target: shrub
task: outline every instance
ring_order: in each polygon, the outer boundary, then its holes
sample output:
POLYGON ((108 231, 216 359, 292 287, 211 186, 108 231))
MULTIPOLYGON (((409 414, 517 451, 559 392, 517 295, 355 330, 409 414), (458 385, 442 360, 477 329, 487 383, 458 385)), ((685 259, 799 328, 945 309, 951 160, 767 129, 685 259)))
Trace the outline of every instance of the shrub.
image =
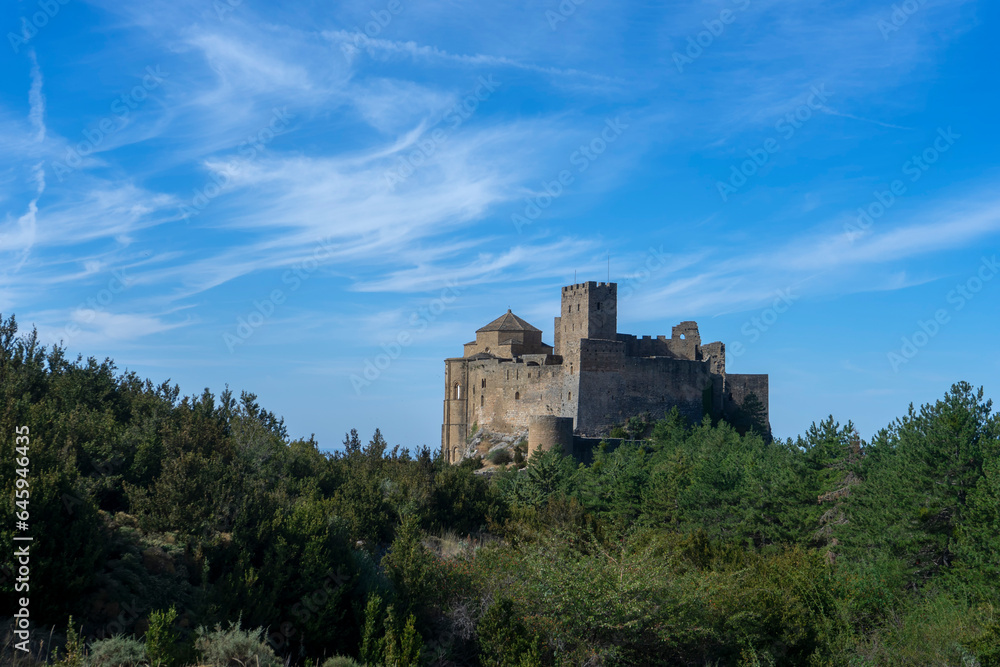
POLYGON ((195 647, 202 657, 204 663, 213 667, 282 667, 282 663, 263 639, 264 632, 262 628, 252 631, 241 630, 238 626, 232 625, 224 631, 218 624, 213 632, 207 634, 202 627, 198 629, 199 636, 195 643, 195 647))
POLYGON ((362 640, 360 650, 360 657, 364 664, 376 664, 381 654, 380 647, 380 639, 378 635, 378 619, 382 612, 382 598, 377 594, 370 594, 368 598, 365 611, 365 619, 362 631, 362 640))
POLYGON ((514 447, 514 463, 520 467, 525 461, 525 457, 528 447, 526 440, 522 440, 514 447))
MULTIPOLYGON (((67 635, 65 647, 66 653, 64 657, 56 663, 60 667, 80 667, 85 664, 86 658, 86 649, 84 637, 75 628, 73 622, 73 617, 70 616, 68 622, 67 635)), ((58 661, 58 649, 54 654, 58 661)))
POLYGON ((521 619, 515 611, 512 601, 506 598, 502 598, 488 607, 476 625, 476 633, 483 652, 482 664, 486 667, 500 667, 504 665, 525 665, 532 666, 541 664, 538 636, 532 637, 521 619))
POLYGON ((329 658, 322 663, 322 667, 361 667, 359 663, 349 657, 341 656, 336 656, 329 658))
POLYGON ((497 465, 505 465, 511 462, 513 458, 509 450, 500 448, 502 449, 497 449, 489 453, 487 457, 488 460, 497 465))
POLYGON ((415 628, 415 617, 410 613, 404 627, 400 630, 401 620, 394 611, 393 605, 389 605, 384 623, 385 635, 382 643, 384 652, 384 664, 402 667, 418 667, 423 645, 422 638, 415 628))
POLYGON ((177 635, 173 627, 177 617, 177 610, 172 606, 168 611, 155 611, 151 614, 149 628, 146 633, 146 653, 151 664, 155 666, 162 665, 169 667, 177 663, 177 654, 176 649, 177 635))
POLYGON ((94 642, 90 648, 90 653, 86 661, 87 667, 137 667, 148 663, 145 645, 135 638, 130 636, 117 635, 110 638, 94 642))

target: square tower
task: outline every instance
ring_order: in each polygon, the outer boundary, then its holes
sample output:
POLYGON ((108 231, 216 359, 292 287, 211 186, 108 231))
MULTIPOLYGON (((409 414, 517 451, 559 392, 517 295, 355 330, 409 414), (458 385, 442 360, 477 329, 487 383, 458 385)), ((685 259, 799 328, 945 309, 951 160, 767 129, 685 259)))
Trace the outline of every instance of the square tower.
POLYGON ((557 334, 558 354, 564 354, 572 347, 579 347, 579 339, 592 339, 617 340, 617 283, 598 283, 592 281, 563 287, 560 317, 556 318, 555 327, 557 334))

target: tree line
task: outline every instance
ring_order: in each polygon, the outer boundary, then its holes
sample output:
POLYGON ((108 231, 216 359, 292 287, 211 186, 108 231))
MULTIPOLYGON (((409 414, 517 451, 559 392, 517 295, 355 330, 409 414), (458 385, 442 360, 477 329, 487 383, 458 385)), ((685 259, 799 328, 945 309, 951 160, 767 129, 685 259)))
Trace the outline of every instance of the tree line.
MULTIPOLYGON (((178 387, 119 372, 112 360, 68 359, 64 348, 41 346, 35 332, 19 333, 15 318, 0 319, 0 445, 3 457, 0 545, 14 552, 14 428, 31 428, 32 653, 17 652, 7 634, 4 664, 117 665, 379 665, 1000 665, 1000 418, 982 392, 959 381, 937 402, 911 409, 866 442, 847 424, 827 417, 793 440, 772 440, 757 429, 708 420, 692 425, 674 411, 651 423, 639 440, 598 452, 588 466, 554 452, 536 453, 490 477, 478 474, 478 459, 452 466, 426 447, 414 453, 389 445, 378 430, 366 442, 352 429, 336 452, 322 452, 314 439, 290 439, 283 421, 246 392, 182 396, 178 387)), ((13 569, 0 571, 3 610, 16 608, 13 569)))

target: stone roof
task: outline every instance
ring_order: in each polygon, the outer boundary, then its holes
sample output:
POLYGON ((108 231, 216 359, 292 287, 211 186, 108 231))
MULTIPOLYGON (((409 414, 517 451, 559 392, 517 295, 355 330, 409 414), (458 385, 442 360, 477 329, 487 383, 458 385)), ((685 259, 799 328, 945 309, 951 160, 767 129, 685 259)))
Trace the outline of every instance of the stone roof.
POLYGON ((483 327, 478 329, 476 333, 498 331, 525 331, 540 332, 540 330, 514 314, 509 309, 506 313, 492 322, 483 327))

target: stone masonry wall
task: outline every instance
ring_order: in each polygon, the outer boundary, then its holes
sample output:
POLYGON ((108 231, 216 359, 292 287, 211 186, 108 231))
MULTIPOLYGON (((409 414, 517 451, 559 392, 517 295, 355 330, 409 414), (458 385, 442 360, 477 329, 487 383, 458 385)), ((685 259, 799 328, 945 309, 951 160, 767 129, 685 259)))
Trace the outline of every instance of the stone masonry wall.
POLYGON ((625 357, 624 343, 607 341, 582 341, 580 358, 579 415, 576 426, 578 432, 584 435, 599 435, 608 433, 612 427, 625 421, 628 417, 648 412, 652 418, 659 419, 675 405, 689 419, 696 422, 702 418, 706 404, 706 389, 711 402, 713 381, 708 362, 660 357, 654 358, 625 357))
POLYGON ((726 376, 725 390, 732 408, 736 408, 742 405, 748 394, 755 393, 763 405, 765 412, 765 422, 769 424, 769 380, 767 374, 732 374, 726 376))
POLYGON ((563 367, 559 365, 546 366, 495 360, 482 360, 469 362, 469 377, 470 391, 468 397, 469 420, 473 423, 501 432, 527 429, 531 417, 537 415, 576 417, 574 403, 569 397, 575 390, 576 378, 566 378, 563 367))

